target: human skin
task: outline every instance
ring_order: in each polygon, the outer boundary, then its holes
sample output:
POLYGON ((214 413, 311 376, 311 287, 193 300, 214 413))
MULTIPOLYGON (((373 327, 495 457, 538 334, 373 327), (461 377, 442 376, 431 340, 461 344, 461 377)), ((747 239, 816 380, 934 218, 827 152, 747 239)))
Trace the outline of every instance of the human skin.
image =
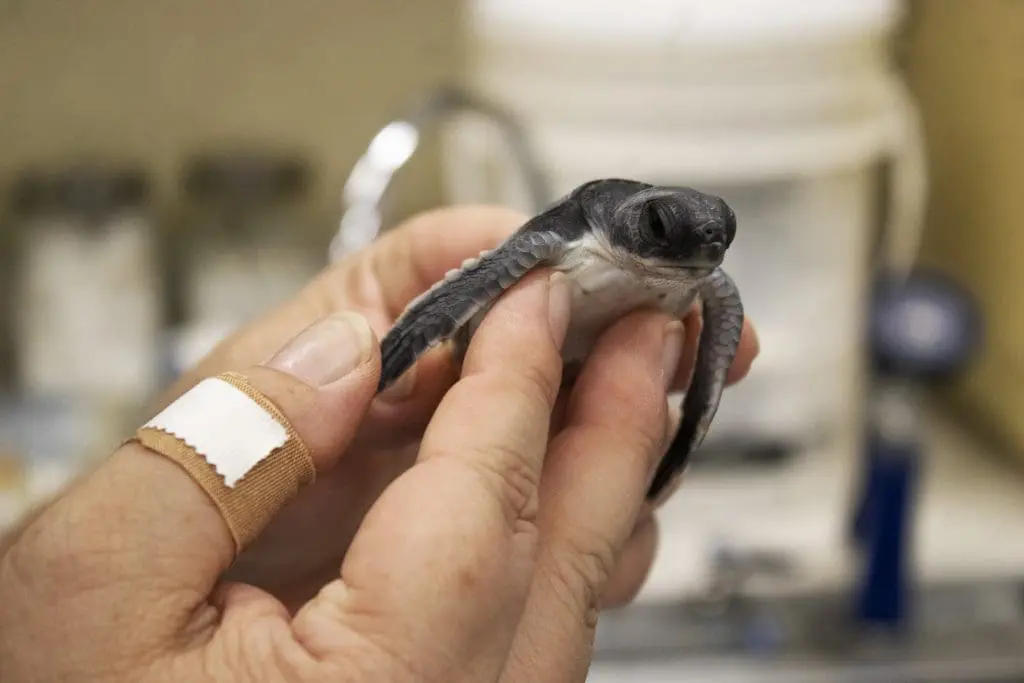
MULTIPOLYGON (((203 378, 230 369, 244 372, 277 401, 314 449, 319 480, 281 511, 257 541, 235 560, 223 525, 203 495, 177 467, 134 444, 124 447, 9 536, 0 562, 0 680, 60 680, 59 672, 75 671, 83 680, 578 680, 597 609, 630 601, 651 566, 657 536, 652 508, 643 499, 644 480, 666 447, 674 424, 666 409, 661 374, 670 331, 676 328, 661 313, 637 312, 607 332, 570 396, 557 394, 558 353, 548 330, 551 304, 541 293, 547 274, 537 273, 512 291, 474 343, 461 378, 442 348, 428 354, 406 381, 373 400, 380 351, 374 339, 360 367, 333 389, 317 393, 290 374, 301 366, 267 367, 309 325, 342 311, 357 311, 381 337, 408 301, 464 259, 494 245, 522 222, 522 215, 483 206, 431 211, 386 234, 371 247, 328 269, 294 299, 236 332, 170 389, 154 411, 203 378), (495 491, 470 474, 516 454, 504 472, 498 464, 483 469, 498 476, 495 491), (494 408, 481 414, 476 433, 461 427, 467 415, 491 402, 494 408), (495 518, 495 510, 513 507, 512 525, 495 518), (455 580, 449 596, 428 587, 455 580), (481 459, 453 454, 455 443, 481 459), (84 627, 76 637, 67 630, 72 623, 84 627), (610 439, 608 424, 623 422, 610 439)), ((672 389, 684 388, 694 357, 699 326, 688 319, 672 389)), ((741 379, 757 352, 756 338, 748 325, 729 381, 741 379)))

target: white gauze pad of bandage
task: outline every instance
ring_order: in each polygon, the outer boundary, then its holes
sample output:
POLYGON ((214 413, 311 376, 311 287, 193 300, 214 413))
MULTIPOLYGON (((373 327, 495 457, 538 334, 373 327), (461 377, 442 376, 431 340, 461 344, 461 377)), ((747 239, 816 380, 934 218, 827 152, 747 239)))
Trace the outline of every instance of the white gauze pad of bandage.
POLYGON ((258 463, 287 442, 289 432, 270 413, 242 391, 224 380, 214 377, 202 381, 145 424, 143 428, 155 428, 168 433, 187 443, 215 469, 228 487, 233 487, 258 463))

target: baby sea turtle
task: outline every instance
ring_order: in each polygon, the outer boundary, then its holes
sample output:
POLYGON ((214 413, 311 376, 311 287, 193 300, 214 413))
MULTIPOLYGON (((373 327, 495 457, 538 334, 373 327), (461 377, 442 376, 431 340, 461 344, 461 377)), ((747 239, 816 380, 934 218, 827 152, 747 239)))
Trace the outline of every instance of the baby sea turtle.
POLYGON ((378 391, 387 387, 412 366, 429 348, 446 341, 453 343, 456 360, 462 357, 474 331, 497 298, 534 268, 547 267, 566 273, 571 295, 570 324, 562 350, 566 377, 575 374, 595 339, 606 327, 638 307, 656 308, 682 318, 699 299, 703 321, 695 368, 683 402, 680 426, 649 487, 648 498, 655 498, 685 469, 691 453, 700 445, 717 410, 728 370, 739 347, 744 311, 736 285, 720 266, 737 228, 733 210, 720 198, 688 188, 658 186, 630 180, 611 178, 587 182, 523 225, 497 247, 467 261, 409 304, 381 343, 382 367, 378 391))

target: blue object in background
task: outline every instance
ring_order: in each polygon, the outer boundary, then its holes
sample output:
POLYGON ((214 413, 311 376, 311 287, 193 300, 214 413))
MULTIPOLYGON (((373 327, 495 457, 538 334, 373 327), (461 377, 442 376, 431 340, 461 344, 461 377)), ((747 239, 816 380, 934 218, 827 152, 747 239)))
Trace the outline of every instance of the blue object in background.
POLYGON ((924 386, 951 378, 965 367, 981 343, 981 318, 976 304, 967 291, 940 273, 920 271, 905 277, 882 277, 872 296, 869 319, 869 345, 873 380, 868 395, 865 454, 861 497, 853 514, 850 531, 853 542, 862 552, 863 567, 854 604, 857 621, 899 629, 905 624, 911 601, 910 541, 913 537, 912 518, 915 492, 923 462, 923 440, 919 420, 920 407, 919 392, 924 386))
POLYGON ((875 434, 869 446, 872 461, 868 475, 868 494, 861 511, 860 543, 863 550, 863 571, 856 601, 856 612, 860 622, 899 627, 904 623, 910 600, 910 543, 912 532, 911 518, 917 481, 919 455, 915 444, 888 443, 875 434))

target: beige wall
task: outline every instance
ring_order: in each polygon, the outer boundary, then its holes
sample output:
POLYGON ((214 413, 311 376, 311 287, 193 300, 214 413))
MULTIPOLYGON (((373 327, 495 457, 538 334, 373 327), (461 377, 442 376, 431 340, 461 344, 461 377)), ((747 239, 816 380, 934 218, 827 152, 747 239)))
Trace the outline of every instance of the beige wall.
POLYGON ((1001 0, 919 0, 914 2, 906 53, 910 83, 922 105, 931 158, 932 188, 925 259, 958 277, 981 297, 988 324, 988 341, 983 357, 956 393, 959 403, 1020 453, 1024 453, 1024 270, 1024 35, 1024 2, 1001 0))
MULTIPOLYGON (((164 201, 173 200, 175 174, 185 153, 208 142, 261 140, 303 150, 313 158, 321 175, 314 199, 326 211, 337 211, 339 189, 346 173, 373 134, 414 91, 455 73, 460 56, 458 0, 143 0, 0 0, 0 187, 21 165, 77 154, 123 155, 143 161, 158 175, 164 201)), ((426 147, 400 179, 399 215, 437 202, 439 190, 431 146, 426 147)))

